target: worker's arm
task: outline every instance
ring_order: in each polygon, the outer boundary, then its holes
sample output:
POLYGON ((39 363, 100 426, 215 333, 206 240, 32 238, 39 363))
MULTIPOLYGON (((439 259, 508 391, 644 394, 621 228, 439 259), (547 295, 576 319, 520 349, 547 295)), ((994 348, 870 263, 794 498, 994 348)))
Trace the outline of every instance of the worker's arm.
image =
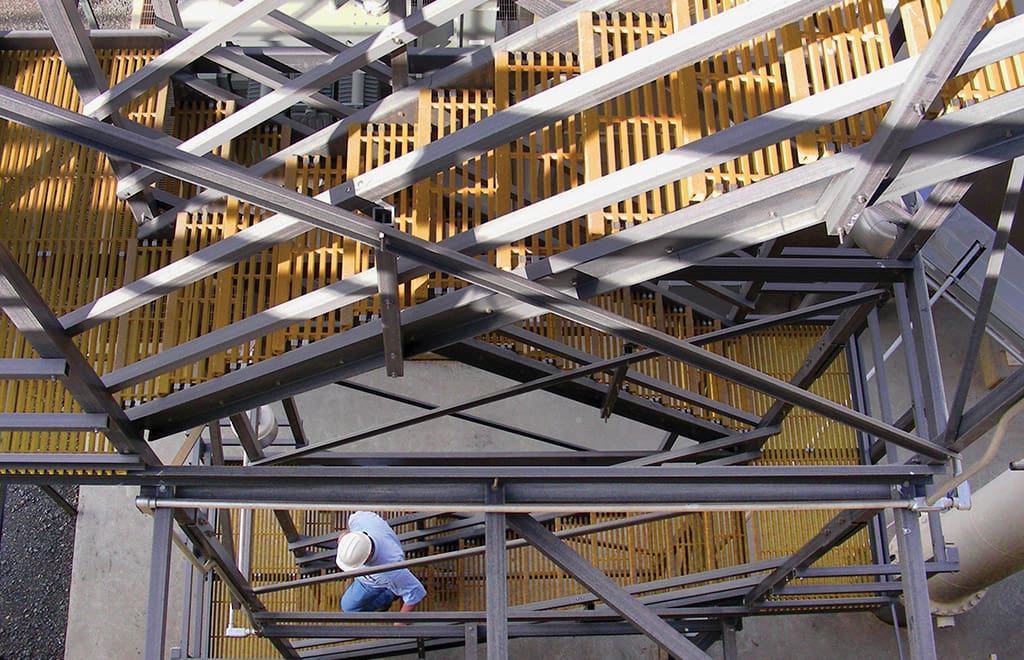
POLYGON ((415 608, 418 603, 411 604, 405 603, 401 606, 400 612, 411 612, 415 608))

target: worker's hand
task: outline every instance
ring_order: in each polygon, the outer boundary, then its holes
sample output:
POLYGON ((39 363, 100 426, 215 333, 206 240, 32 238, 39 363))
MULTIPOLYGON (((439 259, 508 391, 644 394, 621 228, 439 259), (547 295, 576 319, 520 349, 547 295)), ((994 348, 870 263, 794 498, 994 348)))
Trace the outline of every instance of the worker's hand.
POLYGON ((401 622, 395 622, 394 621, 393 626, 405 626, 409 624, 402 622, 401 622))

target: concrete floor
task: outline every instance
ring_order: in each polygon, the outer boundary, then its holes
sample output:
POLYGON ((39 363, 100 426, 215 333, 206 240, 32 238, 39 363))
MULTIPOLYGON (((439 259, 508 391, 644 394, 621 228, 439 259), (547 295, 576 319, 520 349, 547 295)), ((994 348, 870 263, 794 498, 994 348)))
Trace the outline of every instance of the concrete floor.
MULTIPOLYGON (((151 528, 151 519, 134 508, 135 489, 106 487, 81 488, 67 638, 68 660, 140 657, 145 631, 151 528)), ((780 658, 854 660, 900 657, 893 628, 867 612, 839 614, 749 618, 738 635, 740 657, 757 660, 780 658)), ((663 433, 616 418, 604 423, 595 410, 538 392, 477 409, 473 413, 540 431, 553 432, 552 420, 559 419, 558 436, 600 448, 653 448, 663 433)), ((936 641, 941 659, 1024 658, 1024 574, 1019 574, 993 588, 977 608, 958 618, 956 627, 936 631, 936 641)), ((313 441, 337 437, 339 431, 360 429, 408 414, 409 408, 332 386, 297 398, 306 430, 313 441)), ((442 404, 498 389, 512 382, 448 362, 407 362, 405 378, 388 379, 379 373, 365 375, 359 381, 442 404)), ((387 451, 413 447, 432 450, 540 449, 539 443, 455 420, 434 422, 366 442, 360 449, 387 451)), ((658 658, 658 650, 646 637, 634 637, 558 640, 511 640, 512 657, 563 658, 658 658)), ((940 304, 935 311, 942 356, 948 365, 943 376, 950 391, 957 376, 956 356, 964 344, 968 327, 960 313, 940 304)), ((976 480, 976 487, 1005 469, 1007 461, 1024 456, 1024 420, 1017 421, 999 458, 976 480)), ((180 634, 181 595, 169 599, 168 646, 174 645, 180 634)), ((159 449, 164 456, 174 453, 184 437, 162 439, 159 449)), ((428 654, 435 658, 464 658, 461 649, 428 654)), ((974 460, 984 448, 984 439, 967 450, 967 462, 974 460)), ((899 352, 888 365, 892 379, 900 367, 899 352)), ((184 559, 175 559, 175 577, 183 574, 184 559)), ((711 648, 712 656, 721 657, 720 644, 711 648)), ((979 384, 972 396, 982 391, 979 384)))

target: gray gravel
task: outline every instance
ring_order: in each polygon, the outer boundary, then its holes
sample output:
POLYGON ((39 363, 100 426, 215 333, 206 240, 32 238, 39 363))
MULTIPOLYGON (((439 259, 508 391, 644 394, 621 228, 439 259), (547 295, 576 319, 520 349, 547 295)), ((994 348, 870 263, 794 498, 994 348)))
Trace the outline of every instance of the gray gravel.
MULTIPOLYGON (((0 31, 7 30, 38 30, 47 29, 36 0, 0 0, 0 31)), ((132 0, 90 0, 101 29, 126 29, 130 27, 130 20, 132 8, 132 0)))
MULTIPOLYGON (((8 485, 3 500, 2 523, 0 527, 0 660, 57 660, 64 657, 64 645, 75 530, 74 519, 36 487, 8 485)), ((77 487, 61 487, 56 488, 71 504, 77 503, 77 487)))

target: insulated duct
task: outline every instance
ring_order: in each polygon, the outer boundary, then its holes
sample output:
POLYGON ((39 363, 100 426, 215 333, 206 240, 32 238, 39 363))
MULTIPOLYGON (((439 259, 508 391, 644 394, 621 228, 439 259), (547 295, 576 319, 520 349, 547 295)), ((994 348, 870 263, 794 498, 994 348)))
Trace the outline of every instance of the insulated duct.
POLYGON ((974 493, 971 509, 966 511, 952 510, 942 514, 941 521, 945 540, 957 547, 960 558, 960 570, 955 573, 938 574, 928 581, 933 613, 942 617, 964 613, 979 601, 988 587, 1017 572, 1024 569, 1024 471, 1007 471, 974 493))

